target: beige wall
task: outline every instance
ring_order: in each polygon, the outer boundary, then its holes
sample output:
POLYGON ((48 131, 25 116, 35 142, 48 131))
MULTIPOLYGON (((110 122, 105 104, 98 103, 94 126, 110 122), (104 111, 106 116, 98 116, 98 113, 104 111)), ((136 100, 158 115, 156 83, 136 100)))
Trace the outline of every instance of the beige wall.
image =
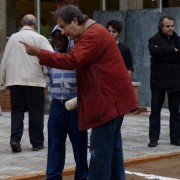
POLYGON ((142 9, 143 7, 143 0, 120 0, 120 10, 136 9, 142 9))
POLYGON ((6 17, 5 19, 6 15, 6 0, 1 0, 0 7, 0 60, 1 60, 5 45, 6 41, 6 17))

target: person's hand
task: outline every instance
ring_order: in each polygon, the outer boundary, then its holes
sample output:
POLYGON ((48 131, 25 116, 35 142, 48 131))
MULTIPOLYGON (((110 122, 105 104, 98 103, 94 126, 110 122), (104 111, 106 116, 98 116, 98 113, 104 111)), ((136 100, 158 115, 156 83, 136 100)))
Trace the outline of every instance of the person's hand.
POLYGON ((176 48, 175 47, 175 52, 180 52, 180 50, 176 48))
POLYGON ((40 51, 40 49, 34 45, 31 44, 26 42, 20 41, 19 42, 21 43, 25 46, 27 54, 34 56, 38 56, 40 51))

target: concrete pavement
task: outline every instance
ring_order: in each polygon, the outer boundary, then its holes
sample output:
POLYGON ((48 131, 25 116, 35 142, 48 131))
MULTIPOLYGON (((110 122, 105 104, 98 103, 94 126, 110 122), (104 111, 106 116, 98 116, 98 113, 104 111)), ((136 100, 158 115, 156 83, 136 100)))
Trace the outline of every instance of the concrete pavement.
MULTIPOLYGON (((45 115, 45 126, 44 130, 45 136, 45 149, 37 152, 33 151, 31 146, 29 142, 28 131, 28 117, 26 113, 24 124, 24 132, 21 143, 22 147, 22 153, 12 153, 9 145, 10 127, 10 113, 3 112, 0 118, 0 179, 4 179, 12 177, 44 172, 46 168, 47 144, 47 123, 48 115, 45 115)), ((180 147, 170 145, 169 134, 169 112, 166 108, 162 110, 161 135, 159 142, 159 145, 155 148, 148 148, 147 145, 149 141, 148 134, 149 120, 148 120, 150 108, 147 108, 149 111, 138 114, 130 114, 125 116, 122 128, 122 133, 124 153, 124 159, 128 160, 132 158, 145 157, 151 155, 155 155, 174 152, 180 152, 180 147)), ((67 141, 66 168, 72 167, 75 165, 72 151, 69 139, 67 141)), ((88 159, 90 158, 90 154, 88 154, 88 159)), ((89 131, 88 131, 90 136, 90 129, 89 131)))

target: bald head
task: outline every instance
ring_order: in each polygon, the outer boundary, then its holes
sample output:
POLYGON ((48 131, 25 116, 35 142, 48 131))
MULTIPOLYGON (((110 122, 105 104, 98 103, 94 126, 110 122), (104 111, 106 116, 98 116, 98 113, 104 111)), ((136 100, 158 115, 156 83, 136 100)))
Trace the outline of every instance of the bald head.
POLYGON ((36 17, 31 14, 28 14, 26 15, 22 18, 22 25, 25 26, 30 26, 34 28, 35 30, 37 25, 36 21, 36 17))

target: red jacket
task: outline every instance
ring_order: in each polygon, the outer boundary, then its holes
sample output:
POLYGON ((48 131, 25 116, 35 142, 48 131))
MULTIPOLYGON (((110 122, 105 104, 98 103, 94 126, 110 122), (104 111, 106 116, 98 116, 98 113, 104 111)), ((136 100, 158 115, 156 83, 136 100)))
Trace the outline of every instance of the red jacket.
POLYGON ((54 53, 44 50, 40 50, 39 58, 41 64, 56 68, 65 69, 77 69, 78 97, 78 104, 79 126, 80 130, 83 130, 100 126, 110 121, 114 118, 127 113, 133 110, 137 109, 137 103, 135 93, 126 68, 124 62, 120 53, 117 45, 115 41, 108 31, 104 27, 97 23, 95 23, 88 26, 80 37, 72 50, 68 53, 54 53))

